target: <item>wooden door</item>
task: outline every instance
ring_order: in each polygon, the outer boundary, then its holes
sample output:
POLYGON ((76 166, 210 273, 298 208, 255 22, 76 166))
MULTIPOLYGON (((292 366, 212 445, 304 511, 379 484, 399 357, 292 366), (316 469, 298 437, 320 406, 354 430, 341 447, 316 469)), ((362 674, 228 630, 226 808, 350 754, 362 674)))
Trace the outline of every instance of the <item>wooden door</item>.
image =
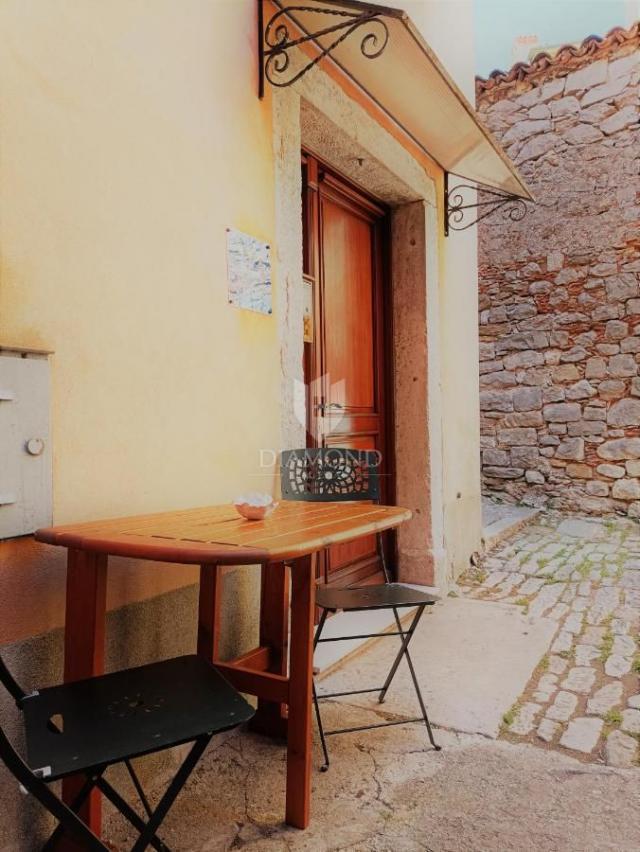
MULTIPOLYGON (((387 389, 390 359, 387 355, 390 326, 387 315, 385 279, 385 243, 388 221, 386 209, 324 166, 309 154, 303 158, 303 182, 305 233, 305 278, 312 289, 314 310, 313 340, 305 346, 306 381, 309 389, 307 402, 309 443, 313 446, 329 446, 379 450, 381 459, 382 500, 393 500, 388 442, 391 393, 387 389)), ((342 586, 380 581, 382 577, 374 536, 350 544, 333 547, 319 568, 322 581, 342 586)))

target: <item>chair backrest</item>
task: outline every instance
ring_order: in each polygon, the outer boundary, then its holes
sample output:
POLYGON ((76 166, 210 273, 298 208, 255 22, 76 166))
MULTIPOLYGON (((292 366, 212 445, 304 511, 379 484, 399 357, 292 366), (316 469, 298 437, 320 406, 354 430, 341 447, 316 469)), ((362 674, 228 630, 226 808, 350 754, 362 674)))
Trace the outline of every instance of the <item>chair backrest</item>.
POLYGON ((378 451, 330 447, 287 450, 281 453, 281 490, 283 499, 322 502, 331 502, 364 500, 377 502, 380 498, 379 475, 378 470, 381 458, 378 451))

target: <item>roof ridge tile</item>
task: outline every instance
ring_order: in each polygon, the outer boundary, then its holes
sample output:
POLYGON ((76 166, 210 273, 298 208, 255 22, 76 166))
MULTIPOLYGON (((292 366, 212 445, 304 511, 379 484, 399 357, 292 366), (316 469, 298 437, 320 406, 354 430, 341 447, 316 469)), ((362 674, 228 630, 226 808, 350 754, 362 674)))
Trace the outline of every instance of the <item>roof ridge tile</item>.
POLYGON ((640 20, 626 29, 620 26, 612 28, 605 36, 589 35, 578 44, 564 44, 552 55, 547 52, 542 51, 534 56, 530 63, 517 61, 508 71, 495 70, 486 78, 476 76, 476 94, 478 98, 502 88, 506 88, 548 70, 569 66, 571 71, 586 63, 574 62, 581 59, 589 60, 636 41, 640 44, 640 20))

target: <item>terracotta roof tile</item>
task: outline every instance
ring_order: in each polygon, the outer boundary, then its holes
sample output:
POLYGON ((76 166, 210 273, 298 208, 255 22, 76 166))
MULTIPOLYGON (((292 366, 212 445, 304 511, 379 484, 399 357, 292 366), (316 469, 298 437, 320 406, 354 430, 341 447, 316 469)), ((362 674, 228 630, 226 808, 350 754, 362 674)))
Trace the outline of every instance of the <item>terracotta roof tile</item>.
POLYGON ((508 71, 495 70, 486 78, 476 76, 476 96, 481 97, 492 94, 499 89, 511 88, 520 83, 531 81, 539 76, 558 76, 615 52, 628 45, 640 45, 640 20, 626 30, 621 27, 612 28, 604 37, 593 35, 588 36, 578 45, 567 44, 561 47, 552 55, 545 52, 538 53, 530 63, 518 62, 508 71))

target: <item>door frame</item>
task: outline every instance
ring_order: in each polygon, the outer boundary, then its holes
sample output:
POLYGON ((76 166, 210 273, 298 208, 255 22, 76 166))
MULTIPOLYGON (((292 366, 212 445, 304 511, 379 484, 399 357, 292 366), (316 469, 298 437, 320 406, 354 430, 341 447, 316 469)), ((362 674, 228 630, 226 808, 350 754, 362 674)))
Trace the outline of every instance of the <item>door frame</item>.
MULTIPOLYGON (((314 343, 304 343, 303 367, 306 390, 307 422, 307 447, 318 447, 319 428, 317 414, 318 399, 312 398, 313 381, 323 375, 325 366, 322 362, 323 344, 317 345, 315 336, 322 333, 322 261, 319 235, 321 227, 320 176, 323 182, 323 193, 336 203, 361 215, 369 213, 371 223, 375 222, 372 267, 375 292, 373 317, 376 367, 374 375, 376 397, 381 407, 381 445, 385 461, 385 473, 381 489, 384 501, 393 504, 396 498, 394 375, 394 339, 391 261, 391 209, 341 173, 335 168, 305 146, 301 154, 301 165, 306 174, 302 186, 303 247, 303 280, 312 286, 314 343), (383 319, 382 327, 379 326, 381 312, 383 319)), ((390 565, 396 560, 396 535, 390 532, 384 539, 385 555, 390 565)), ((326 582, 327 569, 324 558, 319 560, 318 576, 326 582)))
MULTIPOLYGON (((278 448, 306 446, 302 332, 305 314, 305 296, 302 278, 301 152, 303 148, 369 191, 391 208, 391 259, 393 314, 395 328, 393 404, 394 408, 395 502, 412 509, 413 518, 397 530, 397 563, 399 581, 447 589, 451 572, 445 540, 442 369, 440 292, 442 281, 439 234, 441 187, 437 173, 432 173, 320 70, 304 77, 291 87, 273 92, 274 167, 276 200, 274 231, 277 246, 278 304, 274 314, 280 346, 279 382, 282 402, 279 424, 278 448)), ((277 490, 279 478, 276 451, 270 473, 277 490)))

